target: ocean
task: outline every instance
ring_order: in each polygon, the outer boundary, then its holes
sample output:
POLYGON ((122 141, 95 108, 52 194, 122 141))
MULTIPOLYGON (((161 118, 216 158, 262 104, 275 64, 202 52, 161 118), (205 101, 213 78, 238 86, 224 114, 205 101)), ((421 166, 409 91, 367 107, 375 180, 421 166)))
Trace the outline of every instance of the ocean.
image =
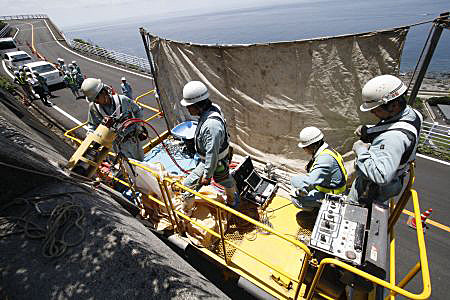
MULTIPOLYGON (((112 22, 99 23, 61 28, 68 39, 80 38, 102 47, 137 56, 146 57, 138 27, 144 27, 147 31, 164 38, 180 41, 207 44, 244 44, 307 39, 320 37, 365 32, 393 28, 433 19, 441 13, 450 10, 449 0, 358 0, 303 0, 296 3, 207 13, 196 15, 173 15, 169 16, 155 15, 131 19, 117 19, 112 22)), ((407 37, 401 61, 401 71, 406 72, 414 69, 427 37, 432 23, 411 27, 407 37)), ((450 73, 450 30, 444 30, 428 71, 450 73)))

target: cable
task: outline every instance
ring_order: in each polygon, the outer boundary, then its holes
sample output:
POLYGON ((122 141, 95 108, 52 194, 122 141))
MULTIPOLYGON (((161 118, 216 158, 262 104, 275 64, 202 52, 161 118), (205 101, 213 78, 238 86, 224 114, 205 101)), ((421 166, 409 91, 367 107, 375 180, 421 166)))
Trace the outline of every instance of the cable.
POLYGON ((66 201, 55 206, 50 212, 42 210, 39 206, 39 201, 46 199, 53 199, 59 196, 66 196, 75 201, 72 194, 77 193, 87 193, 84 191, 68 191, 70 192, 58 193, 28 198, 17 198, 0 208, 0 212, 4 212, 9 208, 16 205, 24 205, 28 207, 21 216, 8 216, 0 218, 0 225, 12 224, 11 221, 15 221, 13 229, 19 228, 5 234, 0 235, 0 238, 15 234, 24 233, 25 236, 31 239, 39 239, 43 240, 42 247, 42 253, 44 257, 51 258, 55 258, 61 256, 66 252, 68 247, 73 247, 81 243, 85 237, 85 230, 81 225, 84 219, 85 212, 81 206, 71 201, 66 201), (40 217, 48 217, 45 228, 31 221, 30 213, 33 206, 40 217), (72 242, 67 241, 66 236, 74 227, 78 229, 79 233, 79 238, 72 242))

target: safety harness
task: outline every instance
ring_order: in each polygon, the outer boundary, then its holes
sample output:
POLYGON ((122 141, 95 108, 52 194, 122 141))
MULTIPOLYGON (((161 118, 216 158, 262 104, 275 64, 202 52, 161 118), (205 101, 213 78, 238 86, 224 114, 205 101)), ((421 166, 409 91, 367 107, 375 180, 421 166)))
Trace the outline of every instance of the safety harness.
POLYGON ((415 159, 415 155, 418 145, 419 138, 421 126, 423 119, 421 113, 413 109, 416 116, 415 120, 406 120, 402 118, 395 120, 385 122, 381 121, 376 125, 363 130, 361 140, 367 143, 373 143, 374 139, 383 133, 388 131, 395 130, 400 131, 406 135, 411 142, 411 144, 406 150, 403 154, 400 163, 399 167, 397 169, 397 175, 399 176, 405 173, 407 170, 409 162, 414 161, 415 159))
POLYGON ((99 116, 103 119, 103 118, 108 116, 112 117, 116 117, 120 115, 122 112, 122 107, 119 95, 115 94, 117 95, 110 95, 113 100, 111 104, 113 107, 113 112, 112 114, 108 114, 103 106, 96 103, 95 102, 94 107, 99 116))
POLYGON ((219 108, 213 105, 208 111, 206 111, 200 119, 196 129, 194 137, 195 145, 195 149, 198 154, 203 161, 206 157, 206 151, 200 150, 199 143, 199 135, 202 125, 209 119, 215 119, 221 122, 224 128, 225 132, 225 138, 223 142, 220 147, 219 152, 218 159, 221 160, 227 158, 229 151, 229 136, 228 131, 226 126, 226 122, 219 108))
POLYGON ((338 184, 336 188, 324 187, 325 186, 316 185, 315 188, 317 190, 326 193, 337 194, 341 194, 345 192, 348 175, 343 163, 343 159, 342 157, 338 152, 331 148, 325 148, 325 149, 321 151, 317 157, 315 159, 311 167, 308 171, 309 172, 314 169, 314 168, 319 157, 324 154, 327 154, 331 156, 335 159, 339 166, 340 170, 343 175, 341 179, 341 182, 338 184))

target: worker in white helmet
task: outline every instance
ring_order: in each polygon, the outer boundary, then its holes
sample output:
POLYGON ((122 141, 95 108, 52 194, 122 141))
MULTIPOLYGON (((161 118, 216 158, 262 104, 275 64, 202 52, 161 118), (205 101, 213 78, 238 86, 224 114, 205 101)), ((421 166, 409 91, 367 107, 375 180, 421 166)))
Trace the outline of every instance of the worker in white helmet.
MULTIPOLYGON (((182 106, 186 107, 192 116, 200 116, 195 133, 194 140, 196 152, 199 156, 201 161, 198 165, 188 176, 184 181, 183 185, 194 188, 204 185, 210 185, 212 177, 218 183, 224 186, 228 204, 235 208, 237 207, 239 200, 235 182, 229 171, 229 158, 230 140, 226 122, 223 114, 219 106, 211 102, 209 98, 209 93, 206 85, 199 81, 191 81, 183 87, 183 98, 180 102, 182 106)), ((186 197, 183 207, 185 211, 191 207, 193 203, 192 197, 186 197)))
MULTIPOLYGON (((105 117, 114 117, 125 116, 127 119, 132 118, 137 118, 142 119, 142 108, 128 98, 122 95, 114 94, 112 88, 106 85, 99 79, 88 78, 83 81, 81 89, 89 102, 88 125, 88 131, 91 132, 95 130, 105 117)), ((142 161, 144 157, 144 154, 141 141, 136 137, 132 137, 119 145, 115 144, 116 151, 119 150, 127 157, 142 161)))
POLYGON ((60 71, 64 74, 68 72, 68 68, 67 65, 65 65, 64 59, 60 58, 58 58, 57 61, 58 61, 58 65, 57 66, 60 71))
POLYGON ((291 177, 291 183, 295 190, 295 195, 291 198, 294 205, 306 212, 317 211, 321 204, 319 200, 323 199, 326 193, 337 194, 341 194, 345 192, 347 179, 347 174, 342 157, 338 152, 330 147, 324 140, 324 136, 320 129, 316 127, 306 127, 300 131, 299 136, 300 141, 298 147, 302 148, 311 158, 306 167, 307 175, 298 175, 291 177))
POLYGON ((131 99, 133 99, 132 94, 132 89, 131 85, 127 82, 125 77, 122 77, 121 80, 121 87, 122 93, 126 96, 131 99))
POLYGON ((368 125, 358 127, 355 133, 361 138, 353 144, 353 150, 356 154, 356 177, 349 194, 349 201, 362 202, 370 201, 383 202, 400 193, 402 189, 404 176, 408 169, 409 163, 414 160, 418 143, 420 130, 422 122, 422 117, 420 113, 409 106, 405 97, 407 88, 399 78, 391 75, 382 75, 369 80, 362 89, 363 102, 359 109, 364 112, 370 112, 380 120, 375 126, 368 125))
MULTIPOLYGON (((71 64, 73 67, 71 74, 72 72, 72 74, 76 79, 77 84, 79 89, 81 88, 81 85, 84 80, 84 78, 81 72, 80 68, 77 64, 75 60, 73 60, 71 64)), ((70 65, 69 66, 70 68, 70 65)))
POLYGON ((82 74, 81 71, 81 70, 76 61, 74 60, 73 59, 72 64, 78 73, 82 74))

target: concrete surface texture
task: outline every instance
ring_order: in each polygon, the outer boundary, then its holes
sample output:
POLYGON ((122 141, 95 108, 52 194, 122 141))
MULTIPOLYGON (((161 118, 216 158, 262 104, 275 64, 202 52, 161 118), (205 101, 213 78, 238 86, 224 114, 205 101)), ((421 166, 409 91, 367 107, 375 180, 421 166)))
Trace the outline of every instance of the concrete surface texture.
POLYGON ((13 104, 11 97, 2 93, 0 97, 0 171, 2 179, 0 205, 0 298, 5 299, 185 299, 194 299, 229 298, 161 241, 104 192, 99 192, 91 186, 75 181, 60 171, 57 165, 65 163, 65 157, 57 152, 67 147, 29 115, 26 110, 13 104), (30 212, 25 216, 40 226, 45 226, 47 219, 39 214, 36 208, 23 203, 5 208, 7 204, 20 198, 28 199, 37 196, 50 196, 38 203, 41 211, 47 212, 57 205, 69 201, 78 204, 83 210, 85 216, 80 228, 72 227, 67 231, 67 243, 72 242, 84 236, 81 243, 68 249, 62 256, 55 258, 47 258, 42 255, 43 240, 31 239, 23 234, 4 235, 19 229, 4 223, 17 223, 12 216, 21 216, 26 211, 30 212), (8 107, 1 103, 7 103, 8 107))

